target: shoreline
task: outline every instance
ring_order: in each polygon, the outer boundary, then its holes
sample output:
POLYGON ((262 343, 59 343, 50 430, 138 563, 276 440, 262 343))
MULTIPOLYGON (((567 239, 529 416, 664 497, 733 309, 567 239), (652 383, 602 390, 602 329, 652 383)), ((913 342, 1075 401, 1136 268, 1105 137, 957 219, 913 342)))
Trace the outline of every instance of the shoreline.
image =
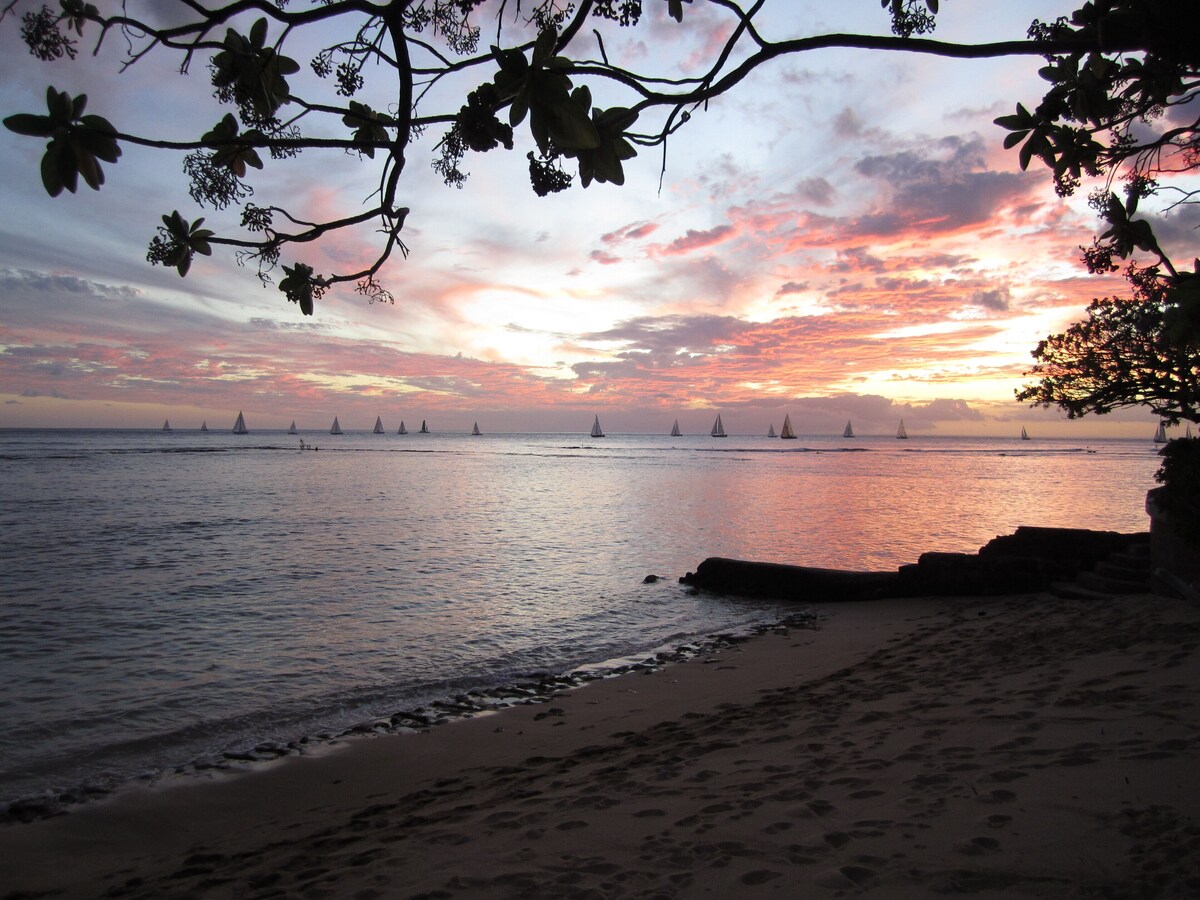
POLYGON ((418 733, 466 718, 495 713, 514 706, 544 703, 560 691, 574 689, 590 682, 650 671, 712 653, 780 627, 811 627, 814 616, 802 610, 779 619, 697 635, 681 644, 673 642, 559 672, 531 671, 499 684, 460 690, 433 698, 426 703, 378 715, 336 729, 315 731, 287 740, 263 740, 253 744, 233 745, 216 754, 206 755, 131 777, 106 776, 10 798, 0 803, 0 829, 61 815, 88 804, 101 802, 130 788, 185 784, 190 780, 239 775, 276 762, 325 752, 352 739, 418 733))
POLYGON ((473 897, 833 895, 848 891, 896 898, 962 890, 983 897, 1079 894, 1180 896, 1200 894, 1200 613, 1183 601, 1148 595, 1113 597, 1102 603, 1033 593, 991 598, 922 598, 813 605, 822 618, 819 631, 771 629, 746 641, 648 672, 598 680, 554 695, 549 703, 513 706, 418 733, 365 738, 228 777, 128 790, 57 817, 0 828, 0 896, 14 898, 54 889, 62 896, 220 896, 473 897))

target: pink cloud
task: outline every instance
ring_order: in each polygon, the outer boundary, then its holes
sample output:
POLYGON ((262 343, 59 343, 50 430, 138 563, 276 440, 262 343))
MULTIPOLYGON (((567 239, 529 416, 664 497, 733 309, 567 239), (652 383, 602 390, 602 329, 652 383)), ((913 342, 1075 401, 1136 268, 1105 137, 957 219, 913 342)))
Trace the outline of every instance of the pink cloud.
POLYGON ((733 226, 726 224, 704 231, 689 229, 684 236, 677 238, 666 246, 656 248, 656 253, 663 256, 680 255, 685 254, 719 244, 727 240, 736 233, 733 226))
POLYGON ((602 265, 613 265, 621 262, 620 258, 606 251, 598 250, 594 250, 588 255, 592 260, 602 265))
POLYGON ((615 231, 607 233, 601 236, 601 242, 608 244, 639 240, 652 234, 660 228, 658 223, 647 222, 629 225, 615 231))

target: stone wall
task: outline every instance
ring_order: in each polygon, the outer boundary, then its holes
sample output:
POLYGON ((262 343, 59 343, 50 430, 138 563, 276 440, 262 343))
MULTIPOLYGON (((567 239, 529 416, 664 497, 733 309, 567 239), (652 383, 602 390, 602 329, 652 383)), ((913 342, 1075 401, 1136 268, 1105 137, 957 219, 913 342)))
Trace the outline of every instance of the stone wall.
POLYGON ((1161 504, 1161 493, 1165 488, 1157 488, 1147 492, 1146 509, 1151 521, 1150 532, 1152 566, 1154 573, 1156 590, 1172 594, 1191 592, 1192 599, 1200 599, 1200 547, 1180 534, 1170 516, 1161 504))

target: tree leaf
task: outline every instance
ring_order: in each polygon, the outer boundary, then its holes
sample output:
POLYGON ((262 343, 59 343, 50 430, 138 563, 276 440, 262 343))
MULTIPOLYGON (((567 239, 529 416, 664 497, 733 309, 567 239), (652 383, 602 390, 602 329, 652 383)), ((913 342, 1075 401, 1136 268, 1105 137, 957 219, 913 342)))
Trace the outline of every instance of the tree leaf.
POLYGON ((50 137, 54 132, 55 126, 52 120, 47 116, 20 113, 6 117, 2 122, 8 130, 18 134, 34 137, 50 137))
POLYGON ((104 182, 103 173, 93 156, 77 142, 72 142, 72 149, 75 161, 76 167, 86 183, 94 190, 98 190, 104 182))
POLYGON ((43 156, 40 164, 41 176, 44 188, 51 197, 56 197, 61 194, 65 186, 60 172, 56 155, 48 148, 43 156))
POLYGON ((1023 141, 1029 132, 1024 130, 1022 131, 1013 132, 1005 136, 1003 144, 1005 150, 1010 149, 1023 141))
POLYGON ((249 36, 251 44, 256 48, 263 48, 266 42, 268 25, 265 17, 255 21, 251 28, 249 36))
POLYGON ((557 146, 565 150, 590 150, 600 146, 600 136, 595 125, 585 112, 574 101, 566 100, 555 105, 551 110, 550 137, 557 146))
POLYGON ((536 67, 542 67, 552 56, 557 38, 557 30, 549 26, 540 33, 534 46, 532 64, 536 67))
POLYGON ((51 117, 57 124, 66 125, 72 121, 73 104, 66 92, 58 92, 54 87, 47 87, 47 105, 51 117))
POLYGON ((527 86, 523 86, 514 97, 511 104, 509 112, 509 124, 514 128, 519 125, 525 118, 529 110, 529 91, 527 86))
POLYGON ((1033 138, 1029 138, 1022 146, 1019 152, 1019 164, 1022 171, 1027 170, 1033 155, 1034 150, 1033 143, 1033 138))

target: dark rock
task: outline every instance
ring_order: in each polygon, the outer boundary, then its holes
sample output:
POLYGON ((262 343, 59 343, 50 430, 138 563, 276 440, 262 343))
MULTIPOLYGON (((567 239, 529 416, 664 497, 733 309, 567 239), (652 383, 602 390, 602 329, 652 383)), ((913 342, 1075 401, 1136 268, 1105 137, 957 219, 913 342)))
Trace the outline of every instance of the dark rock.
POLYGON ((651 574, 644 577, 642 584, 652 584, 657 582, 661 579, 656 575, 651 574))
POLYGON ((922 554, 917 563, 901 566, 897 572, 860 572, 795 566, 712 557, 679 580, 691 590, 702 589, 722 593, 805 602, 857 601, 890 596, 985 596, 1046 590, 1063 577, 1071 578, 1139 551, 1150 541, 1146 533, 1126 534, 1115 532, 1021 526, 1012 534, 995 538, 975 553, 933 552, 922 554))
POLYGON ((957 553, 923 553, 915 565, 902 566, 899 571, 899 593, 908 596, 934 595, 947 596, 986 596, 1046 590, 1059 579, 1074 578, 1081 572, 1088 572, 1113 554, 1121 553, 1145 539, 1144 535, 1102 531, 1021 526, 1013 534, 996 537, 975 554, 957 553))
POLYGON ((953 595, 980 596, 1039 590, 1049 586, 1050 575, 1040 559, 1028 557, 985 557, 980 555, 960 553, 926 553, 921 555, 916 565, 902 567, 899 572, 899 593, 910 596, 927 595, 949 596, 953 595))
POLYGON ((1019 559, 1039 561, 1050 577, 1072 577, 1080 571, 1089 570, 1113 554, 1126 550, 1130 545, 1146 539, 1144 535, 1077 529, 1020 526, 1013 534, 996 537, 979 550, 978 556, 982 559, 1002 559, 1008 561, 1019 559))
POLYGON ((858 572, 710 557, 701 563, 694 574, 690 573, 683 580, 685 584, 716 592, 803 602, 852 601, 872 599, 893 594, 899 577, 893 572, 858 572))

